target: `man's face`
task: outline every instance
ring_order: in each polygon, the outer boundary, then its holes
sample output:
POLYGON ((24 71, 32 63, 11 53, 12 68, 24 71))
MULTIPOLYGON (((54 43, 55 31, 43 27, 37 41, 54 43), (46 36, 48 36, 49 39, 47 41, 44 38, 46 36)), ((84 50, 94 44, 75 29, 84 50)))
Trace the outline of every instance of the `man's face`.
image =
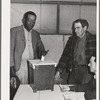
POLYGON ((25 28, 29 31, 34 27, 36 20, 35 16, 33 15, 28 15, 28 18, 26 19, 24 19, 23 23, 25 28))
POLYGON ((75 32, 77 36, 81 38, 82 37, 84 36, 86 29, 86 27, 83 28, 80 22, 76 23, 74 25, 75 32))
POLYGON ((92 56, 90 59, 90 63, 87 65, 90 67, 90 71, 94 73, 95 73, 96 69, 96 66, 95 57, 92 56))

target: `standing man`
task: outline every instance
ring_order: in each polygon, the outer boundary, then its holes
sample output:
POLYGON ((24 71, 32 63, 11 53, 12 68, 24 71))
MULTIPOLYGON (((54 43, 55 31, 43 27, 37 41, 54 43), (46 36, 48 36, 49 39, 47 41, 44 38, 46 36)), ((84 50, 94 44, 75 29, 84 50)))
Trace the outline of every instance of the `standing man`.
POLYGON ((23 17, 22 21, 23 25, 17 27, 11 28, 11 43, 10 47, 11 45, 10 52, 10 66, 15 68, 15 73, 18 77, 19 78, 21 83, 23 84, 27 84, 28 82, 27 61, 29 59, 41 59, 42 54, 43 55, 46 55, 46 52, 43 44, 40 37, 39 33, 33 29, 34 25, 35 25, 36 19, 37 17, 35 13, 31 11, 26 12, 23 16, 23 17))
POLYGON ((72 26, 72 30, 74 33, 69 39, 66 45, 62 55, 57 66, 57 71, 55 77, 56 79, 60 78, 60 74, 61 74, 64 68, 66 68, 69 72, 69 76, 67 82, 68 80, 68 84, 74 84, 79 85, 85 83, 86 83, 91 79, 91 75, 88 72, 88 65, 89 61, 92 56, 92 55, 96 53, 96 37, 87 31, 87 30, 89 26, 88 22, 86 21, 88 20, 83 19, 79 18, 81 19, 78 19, 74 21, 72 26))

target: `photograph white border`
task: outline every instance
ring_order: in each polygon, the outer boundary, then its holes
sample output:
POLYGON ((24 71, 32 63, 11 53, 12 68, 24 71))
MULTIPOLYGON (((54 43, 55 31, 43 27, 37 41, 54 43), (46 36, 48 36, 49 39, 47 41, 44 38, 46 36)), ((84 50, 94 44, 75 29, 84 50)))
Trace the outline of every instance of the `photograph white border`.
POLYGON ((1 0, 1 100, 10 100, 9 97, 9 92, 10 94, 9 87, 9 74, 10 70, 9 72, 10 66, 10 58, 9 60, 10 56, 10 0, 1 0))
POLYGON ((99 51, 100 53, 99 48, 100 50, 99 45, 100 45, 99 42, 100 41, 99 38, 100 38, 99 33, 100 32, 99 29, 99 0, 97 0, 97 12, 96 17, 97 15, 96 19, 96 23, 97 27, 96 26, 97 36, 96 35, 97 43, 97 48, 96 52, 97 56, 97 60, 96 61, 98 62, 97 65, 97 78, 96 82, 97 80, 96 87, 97 85, 96 90, 97 93, 96 94, 97 99, 95 100, 99 100, 100 99, 99 94, 99 85, 100 87, 99 78, 99 70, 100 72, 99 65, 100 67, 99 63, 99 51))
MULTIPOLYGON (((10 2, 12 1, 8 0, 2 0, 1 3, 2 7, 1 5, 1 100, 10 100, 9 97, 10 92, 9 91, 9 74, 10 70, 9 72, 10 66, 10 33, 9 35, 10 31, 10 2)), ((99 100, 99 0, 97 0, 97 22, 96 20, 97 24, 97 63, 98 61, 97 66, 97 79, 98 77, 97 82, 97 100, 99 100)))

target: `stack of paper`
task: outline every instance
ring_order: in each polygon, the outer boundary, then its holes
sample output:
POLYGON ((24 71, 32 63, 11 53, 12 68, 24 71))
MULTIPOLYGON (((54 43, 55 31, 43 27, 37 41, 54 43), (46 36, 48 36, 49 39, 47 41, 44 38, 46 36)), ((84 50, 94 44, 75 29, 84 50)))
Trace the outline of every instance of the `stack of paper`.
POLYGON ((85 100, 84 96, 84 92, 67 92, 62 94, 64 98, 64 100, 85 100))

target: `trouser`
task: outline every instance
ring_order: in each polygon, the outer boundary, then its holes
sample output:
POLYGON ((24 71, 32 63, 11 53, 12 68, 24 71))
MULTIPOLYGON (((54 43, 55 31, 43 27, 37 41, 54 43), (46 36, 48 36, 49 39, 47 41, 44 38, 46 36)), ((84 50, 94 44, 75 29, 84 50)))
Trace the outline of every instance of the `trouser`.
POLYGON ((20 69, 16 72, 16 74, 18 77, 22 85, 23 84, 28 84, 28 71, 27 64, 27 60, 23 60, 21 64, 21 65, 20 69))
POLYGON ((86 83, 87 83, 91 80, 92 76, 89 72, 88 70, 88 66, 81 66, 83 67, 73 68, 69 75, 68 80, 68 84, 72 84, 79 85, 86 83))

